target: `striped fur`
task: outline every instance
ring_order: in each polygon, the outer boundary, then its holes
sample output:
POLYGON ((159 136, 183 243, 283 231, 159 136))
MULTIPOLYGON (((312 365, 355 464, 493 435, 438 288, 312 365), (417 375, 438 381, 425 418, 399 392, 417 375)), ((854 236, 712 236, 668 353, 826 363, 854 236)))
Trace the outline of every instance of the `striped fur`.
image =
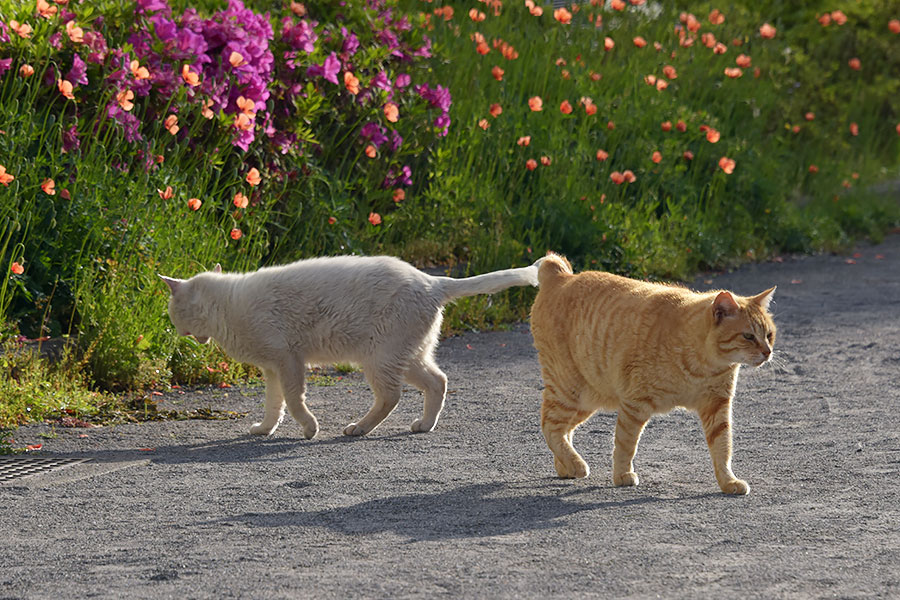
POLYGON ((750 490, 746 482, 736 478, 730 466, 732 454, 731 405, 740 364, 760 366, 771 358, 776 328, 768 309, 775 287, 753 297, 741 297, 726 291, 699 293, 681 287, 638 281, 602 272, 589 271, 575 275, 566 258, 550 253, 539 269, 539 292, 532 309, 531 325, 545 384, 541 414, 542 431, 555 459, 555 466, 560 478, 587 477, 590 468, 572 446, 573 430, 598 410, 617 411, 613 460, 613 480, 616 485, 638 485, 639 479, 632 466, 640 435, 651 416, 682 407, 697 413, 704 431, 719 485, 724 493, 745 494, 750 490))

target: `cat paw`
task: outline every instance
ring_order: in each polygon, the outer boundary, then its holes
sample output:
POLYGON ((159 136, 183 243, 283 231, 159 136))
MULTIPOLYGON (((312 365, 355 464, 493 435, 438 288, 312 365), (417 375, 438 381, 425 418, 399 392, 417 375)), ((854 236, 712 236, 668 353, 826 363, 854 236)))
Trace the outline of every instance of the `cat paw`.
POLYGON ((249 432, 251 435, 268 436, 272 434, 278 425, 270 426, 260 422, 254 424, 249 428, 249 432))
POLYGON ((362 436, 368 433, 368 430, 367 430, 355 423, 352 423, 345 427, 343 433, 347 436, 362 436))
POLYGON ((430 424, 422 419, 416 419, 411 426, 411 432, 422 433, 429 432, 434 429, 435 423, 431 422, 430 424))
POLYGON ((557 473, 560 478, 585 478, 589 476, 590 472, 589 465, 580 458, 571 465, 566 465, 556 457, 555 459, 555 466, 557 473))
POLYGON ((311 439, 317 435, 318 431, 318 424, 316 423, 309 427, 303 426, 303 432, 305 439, 311 439))
POLYGON ((739 495, 745 495, 749 493, 749 486, 747 482, 739 479, 734 479, 719 485, 724 494, 739 495))
POLYGON ((639 476, 635 472, 631 471, 632 472, 621 473, 623 474, 614 475, 613 481, 616 486, 635 486, 639 485, 639 476))

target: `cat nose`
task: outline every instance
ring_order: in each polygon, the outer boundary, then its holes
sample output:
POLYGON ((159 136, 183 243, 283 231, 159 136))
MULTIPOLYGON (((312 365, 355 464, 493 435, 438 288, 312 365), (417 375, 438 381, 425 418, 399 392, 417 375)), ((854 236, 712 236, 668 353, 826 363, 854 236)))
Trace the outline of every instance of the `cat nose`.
POLYGON ((773 351, 768 347, 762 347, 760 350, 763 355, 767 360, 773 351))

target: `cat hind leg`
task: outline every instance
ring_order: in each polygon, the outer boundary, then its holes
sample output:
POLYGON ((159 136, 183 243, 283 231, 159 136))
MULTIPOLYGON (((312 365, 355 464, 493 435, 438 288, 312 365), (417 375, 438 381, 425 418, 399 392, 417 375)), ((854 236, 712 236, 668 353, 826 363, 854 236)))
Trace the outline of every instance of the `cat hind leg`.
POLYGON ((401 381, 385 374, 378 376, 374 374, 375 368, 365 368, 365 375, 375 396, 374 403, 368 412, 357 422, 348 424, 344 430, 344 434, 350 436, 360 436, 368 434, 384 420, 393 410, 399 402, 402 389, 401 381))
POLYGON ((544 392, 544 397, 541 409, 541 427, 546 441, 554 456, 554 462, 557 473, 561 478, 583 478, 588 476, 590 472, 589 466, 577 452, 572 445, 572 436, 574 429, 591 415, 591 411, 583 411, 557 399, 550 386, 546 386, 544 392))
POLYGON ((447 377, 431 359, 413 364, 406 374, 406 380, 424 393, 423 417, 412 422, 411 428, 412 432, 428 432, 434 429, 444 404, 447 386, 447 377))

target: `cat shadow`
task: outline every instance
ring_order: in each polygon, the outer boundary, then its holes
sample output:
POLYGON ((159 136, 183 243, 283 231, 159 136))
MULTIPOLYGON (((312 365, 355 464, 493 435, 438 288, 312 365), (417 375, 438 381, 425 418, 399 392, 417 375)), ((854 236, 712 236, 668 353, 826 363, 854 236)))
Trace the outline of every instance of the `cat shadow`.
POLYGON ((364 501, 348 506, 312 511, 287 511, 263 513, 247 513, 220 519, 219 523, 240 523, 251 527, 268 528, 300 527, 325 527, 337 533, 353 536, 392 533, 409 542, 504 536, 571 526, 570 521, 581 513, 632 508, 647 504, 687 500, 691 498, 663 498, 652 496, 609 501, 594 501, 590 499, 606 496, 615 491, 613 487, 581 486, 574 488, 555 480, 529 482, 527 491, 518 484, 513 486, 502 482, 470 484, 435 493, 419 493, 396 495, 364 501), (565 486, 571 489, 560 492, 565 486))

